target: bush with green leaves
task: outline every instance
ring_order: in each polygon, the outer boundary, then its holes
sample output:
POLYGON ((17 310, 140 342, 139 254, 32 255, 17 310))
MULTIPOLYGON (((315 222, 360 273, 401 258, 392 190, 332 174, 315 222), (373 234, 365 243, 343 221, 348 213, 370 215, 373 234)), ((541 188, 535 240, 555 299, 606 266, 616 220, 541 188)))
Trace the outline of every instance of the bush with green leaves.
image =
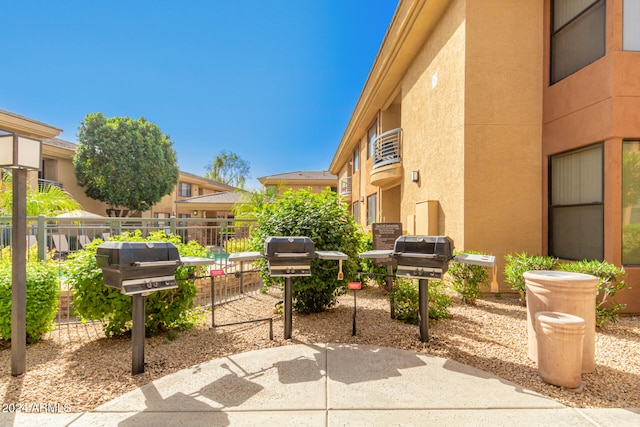
MULTIPOLYGON (((58 269, 55 263, 50 261, 43 262, 39 261, 27 262, 26 279, 26 335, 27 343, 33 343, 39 341, 44 334, 52 330, 55 325, 54 320, 57 314, 59 305, 58 269)), ((11 338, 12 277, 11 258, 7 257, 0 260, 0 338, 7 340, 11 338)))
POLYGON ((526 286, 523 274, 528 271, 539 270, 555 270, 559 263, 557 258, 546 256, 530 255, 524 252, 513 255, 509 254, 505 256, 507 262, 504 269, 505 279, 512 289, 518 292, 520 296, 520 301, 522 305, 526 305, 526 286))
POLYGON ((581 261, 566 263, 562 263, 558 266, 558 270, 587 274, 598 277, 599 281, 597 286, 598 294, 596 302, 596 326, 602 326, 608 322, 617 322, 617 314, 625 307, 613 300, 616 293, 626 287, 626 282, 621 279, 625 274, 624 270, 612 264, 603 261, 591 260, 592 261, 583 260, 581 261))
MULTIPOLYGON (((471 305, 475 305, 477 299, 481 293, 480 286, 488 286, 489 276, 487 268, 483 266, 459 263, 453 260, 449 263, 447 275, 452 289, 459 294, 462 298, 463 303, 471 305)), ((487 255, 477 251, 469 250, 464 253, 472 254, 487 255)), ((456 255, 460 253, 459 251, 456 255)))
MULTIPOLYGON (((318 194, 303 190, 285 192, 279 199, 261 207, 257 214, 257 225, 250 239, 250 250, 263 252, 265 239, 270 236, 306 236, 312 240, 316 250, 331 250, 340 251, 348 255, 349 259, 343 262, 344 280, 338 280, 338 261, 313 259, 311 269, 312 273, 310 277, 293 277, 292 295, 294 299, 292 308, 301 313, 321 312, 337 303, 337 296, 345 292, 347 282, 355 279, 358 266, 356 261, 358 257, 359 239, 355 223, 345 204, 341 202, 338 194, 327 189, 318 194)), ((282 283, 283 278, 271 278, 268 273, 266 260, 262 259, 258 261, 262 278, 267 288, 275 283, 282 283)))
MULTIPOLYGON (((74 297, 72 305, 75 314, 84 320, 98 320, 103 323, 105 336, 122 335, 131 329, 132 307, 132 298, 120 293, 118 289, 105 286, 102 279, 102 272, 97 264, 95 256, 101 240, 96 239, 84 250, 72 253, 66 261, 69 274, 69 282, 72 286, 74 297)), ((178 288, 154 292, 146 297, 145 318, 146 335, 153 336, 161 331, 173 328, 190 329, 201 321, 201 317, 193 311, 193 300, 196 294, 193 278, 198 267, 179 266, 175 272, 178 288)), ((186 244, 182 243, 179 236, 166 234, 162 231, 152 233, 145 239, 138 230, 134 232, 112 237, 115 241, 165 241, 175 244, 181 256, 206 256, 206 249, 195 241, 191 241, 186 244)))
MULTIPOLYGON (((395 318, 405 323, 412 324, 419 324, 419 289, 418 281, 400 278, 395 280, 390 296, 394 309, 395 318)), ((446 294, 446 290, 442 281, 429 281, 428 290, 429 310, 429 318, 433 319, 452 318, 449 309, 453 304, 453 300, 450 296, 446 294)))
POLYGON ((224 251, 227 253, 233 253, 246 251, 249 246, 249 238, 230 238, 224 242, 224 251))
POLYGON ((622 279, 625 273, 623 269, 605 261, 591 260, 585 260, 573 262, 561 262, 556 258, 545 256, 535 256, 524 253, 519 254, 506 256, 507 264, 505 268, 506 279, 513 289, 520 293, 522 305, 526 304, 526 287, 523 275, 526 271, 539 270, 555 270, 587 274, 597 277, 599 281, 597 286, 598 296, 596 300, 596 326, 604 326, 608 321, 615 322, 618 314, 625 306, 612 300, 616 293, 626 287, 626 282, 622 279))

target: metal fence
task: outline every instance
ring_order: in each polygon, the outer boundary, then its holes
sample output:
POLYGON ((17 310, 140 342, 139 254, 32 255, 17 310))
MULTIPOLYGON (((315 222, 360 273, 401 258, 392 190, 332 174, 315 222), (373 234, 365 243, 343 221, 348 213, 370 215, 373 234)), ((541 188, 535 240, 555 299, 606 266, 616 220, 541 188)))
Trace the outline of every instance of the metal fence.
MULTIPOLYGON (((207 249, 207 257, 212 258, 212 264, 209 268, 224 270, 226 274, 215 281, 215 303, 219 304, 246 296, 259 291, 261 284, 258 274, 244 273, 242 279, 236 274, 237 266, 227 260, 228 253, 248 250, 248 240, 253 222, 249 220, 236 221, 231 219, 183 218, 150 219, 142 218, 106 218, 89 216, 69 218, 39 216, 27 218, 28 227, 27 236, 27 262, 53 258, 59 265, 58 279, 60 290, 60 304, 57 320, 58 325, 71 324, 76 321, 72 309, 73 292, 65 281, 62 264, 71 253, 81 250, 95 239, 107 240, 112 236, 139 230, 142 236, 146 237, 151 233, 159 230, 165 233, 179 235, 184 243, 194 240, 207 249)), ((200 278, 196 280, 197 295, 194 301, 195 306, 208 306, 211 300, 211 280, 207 272, 200 278)), ((11 217, 0 217, 0 259, 11 254, 11 217)))

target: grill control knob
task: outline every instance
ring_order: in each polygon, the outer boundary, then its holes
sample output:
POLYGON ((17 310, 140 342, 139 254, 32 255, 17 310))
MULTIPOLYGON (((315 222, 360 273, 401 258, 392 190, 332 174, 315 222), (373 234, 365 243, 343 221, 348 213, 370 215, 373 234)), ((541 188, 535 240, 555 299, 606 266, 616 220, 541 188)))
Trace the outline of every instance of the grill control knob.
POLYGON ((147 289, 151 289, 152 287, 152 283, 147 281, 146 283, 145 281, 145 285, 147 289))

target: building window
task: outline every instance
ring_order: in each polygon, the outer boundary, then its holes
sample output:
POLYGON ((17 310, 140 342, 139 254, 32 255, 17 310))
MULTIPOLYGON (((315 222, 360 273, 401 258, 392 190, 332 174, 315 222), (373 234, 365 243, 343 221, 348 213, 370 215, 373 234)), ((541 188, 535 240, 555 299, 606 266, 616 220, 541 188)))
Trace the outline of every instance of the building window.
POLYGON ((369 129, 367 133, 367 158, 372 158, 375 154, 375 140, 377 137, 377 130, 378 124, 377 120, 376 120, 369 129))
POLYGON ((367 225, 371 225, 376 222, 377 216, 377 193, 367 196, 367 225))
POLYGON ((354 173, 358 171, 359 169, 359 146, 357 146, 354 151, 352 157, 352 172, 354 173))
POLYGON ((603 194, 603 143, 550 157, 549 208, 549 254, 562 259, 571 260, 603 260, 604 252, 604 217, 603 194))
POLYGON ((555 83, 605 55, 606 0, 553 0, 551 32, 551 84, 555 83))
POLYGON ((191 184, 182 182, 179 182, 178 187, 178 196, 185 197, 191 197, 191 184))
POLYGON ((623 50, 632 51, 640 51, 640 26, 637 25, 640 20, 640 2, 637 0, 624 0, 623 7, 623 50))
POLYGON ((640 265, 640 141, 623 141, 622 184, 622 265, 640 265))
POLYGON ((352 214, 355 221, 357 224, 359 221, 359 201, 356 201, 352 203, 352 214))

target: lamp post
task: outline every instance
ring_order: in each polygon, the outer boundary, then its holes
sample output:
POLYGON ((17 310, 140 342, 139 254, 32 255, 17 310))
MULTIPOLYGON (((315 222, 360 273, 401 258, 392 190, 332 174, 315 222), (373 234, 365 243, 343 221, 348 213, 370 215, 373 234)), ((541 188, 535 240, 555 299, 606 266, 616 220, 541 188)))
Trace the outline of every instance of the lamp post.
POLYGON ((16 376, 23 374, 26 370, 26 235, 27 231, 26 216, 26 192, 27 170, 40 170, 41 152, 41 141, 15 134, 0 135, 0 167, 12 169, 13 200, 12 215, 12 283, 11 338, 11 375, 16 376))

